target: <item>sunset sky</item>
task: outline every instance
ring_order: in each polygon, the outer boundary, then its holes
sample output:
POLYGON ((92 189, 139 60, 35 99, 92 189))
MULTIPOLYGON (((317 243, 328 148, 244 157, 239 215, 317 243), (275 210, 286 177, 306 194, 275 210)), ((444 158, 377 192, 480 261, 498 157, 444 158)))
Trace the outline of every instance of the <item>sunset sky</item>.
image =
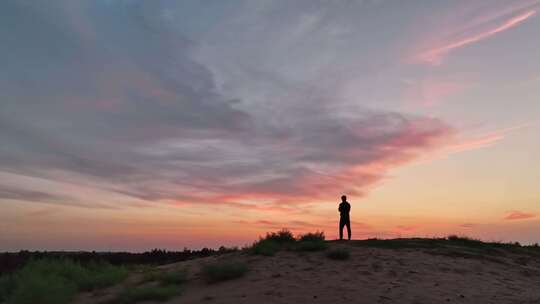
POLYGON ((463 235, 498 241, 540 242, 540 1, 522 0, 399 1, 383 0, 333 1, 220 1, 144 1, 140 0, 50 1, 0 0, 0 250, 130 250, 199 248, 248 244, 266 232, 289 227, 294 233, 321 230, 332 240, 337 234, 339 196, 346 194, 350 201, 353 238, 463 235))

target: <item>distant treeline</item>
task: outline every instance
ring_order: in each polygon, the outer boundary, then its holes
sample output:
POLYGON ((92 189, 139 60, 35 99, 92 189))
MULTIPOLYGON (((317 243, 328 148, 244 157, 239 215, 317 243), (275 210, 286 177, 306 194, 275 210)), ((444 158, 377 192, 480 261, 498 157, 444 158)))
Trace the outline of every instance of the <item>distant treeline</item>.
POLYGON ((150 264, 159 265, 183 261, 195 258, 204 257, 226 253, 238 250, 237 248, 227 248, 222 246, 218 250, 206 248, 199 250, 193 250, 185 249, 182 251, 171 251, 160 249, 155 249, 141 253, 119 252, 67 252, 63 251, 59 252, 45 251, 28 251, 24 250, 17 252, 10 252, 0 253, 0 274, 13 272, 25 265, 28 261, 38 259, 69 259, 84 264, 98 262, 107 262, 114 265, 127 265, 150 264))

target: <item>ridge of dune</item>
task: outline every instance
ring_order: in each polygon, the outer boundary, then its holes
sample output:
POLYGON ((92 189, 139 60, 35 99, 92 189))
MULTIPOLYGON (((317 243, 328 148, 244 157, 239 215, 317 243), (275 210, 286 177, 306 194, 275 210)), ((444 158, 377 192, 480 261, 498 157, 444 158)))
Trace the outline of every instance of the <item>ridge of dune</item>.
MULTIPOLYGON (((360 245, 352 242, 328 242, 330 249, 341 248, 350 251, 350 259, 342 261, 328 259, 324 251, 308 252, 281 251, 273 256, 255 256, 242 251, 159 266, 159 271, 183 268, 189 270, 189 280, 183 287, 182 295, 163 303, 211 303, 228 304, 255 303, 259 304, 272 303, 425 303, 540 303, 540 255, 501 249, 479 249, 449 246, 426 248, 384 248, 360 245), (201 276, 201 266, 216 261, 234 261, 246 263, 250 270, 243 278, 212 284, 205 283, 201 276)), ((76 304, 99 303, 108 297, 107 291, 100 296, 82 296, 76 304)))

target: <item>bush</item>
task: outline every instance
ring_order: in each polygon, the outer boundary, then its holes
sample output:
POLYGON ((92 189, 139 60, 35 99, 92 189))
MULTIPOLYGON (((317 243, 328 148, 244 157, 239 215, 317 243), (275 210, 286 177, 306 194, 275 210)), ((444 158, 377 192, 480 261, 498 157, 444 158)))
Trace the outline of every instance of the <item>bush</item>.
POLYGON ((207 283, 213 283, 238 278, 244 276, 248 269, 247 265, 243 263, 237 262, 215 262, 204 266, 202 271, 203 277, 207 283))
POLYGON ((268 233, 264 239, 265 240, 272 241, 277 243, 281 245, 289 243, 294 243, 296 240, 293 235, 290 231, 286 229, 279 230, 281 231, 268 233))
POLYGON ((324 232, 318 232, 312 233, 308 233, 298 236, 298 242, 295 249, 299 251, 318 251, 327 249, 327 245, 325 242, 325 237, 324 232))
POLYGON ((255 242, 251 248, 251 252, 254 254, 258 255, 271 256, 275 255, 276 252, 279 251, 281 246, 276 242, 271 240, 263 239, 262 239, 257 242, 255 242))
POLYGON ((251 250, 252 253, 257 255, 272 256, 280 250, 284 248, 291 247, 296 241, 293 235, 290 231, 286 229, 279 230, 281 231, 267 233, 265 237, 260 239, 252 245, 251 250))
POLYGON ((348 250, 341 248, 335 248, 337 249, 333 249, 327 252, 326 256, 331 259, 336 260, 346 260, 350 258, 350 253, 348 250))
POLYGON ((272 256, 277 252, 283 249, 288 249, 300 251, 317 251, 326 249, 327 245, 325 242, 325 237, 324 232, 307 233, 299 236, 297 240, 289 230, 284 229, 276 232, 267 233, 265 237, 254 243, 251 248, 251 253, 259 255, 272 256))
POLYGON ((127 272, 124 268, 102 263, 97 263, 84 267, 70 260, 58 260, 44 259, 40 260, 31 261, 14 274, 8 294, 4 296, 9 304, 41 303, 45 304, 50 303, 60 304, 69 302, 79 290, 91 290, 110 286, 120 282, 127 276, 127 272))
POLYGON ((307 233, 299 236, 298 240, 301 242, 304 241, 324 241, 325 239, 325 237, 324 232, 320 232, 318 231, 314 233, 307 233))
POLYGON ((139 302, 144 301, 160 301, 158 302, 166 301, 176 296, 180 295, 181 291, 179 287, 170 285, 168 286, 147 286, 131 288, 125 290, 121 293, 119 295, 113 303, 126 304, 130 304, 139 302))

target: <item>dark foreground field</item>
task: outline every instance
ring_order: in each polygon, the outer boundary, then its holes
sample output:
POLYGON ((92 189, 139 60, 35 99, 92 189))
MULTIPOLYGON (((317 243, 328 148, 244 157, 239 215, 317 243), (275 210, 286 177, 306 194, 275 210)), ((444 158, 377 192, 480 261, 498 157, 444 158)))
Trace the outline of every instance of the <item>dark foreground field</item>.
MULTIPOLYGON (((51 265, 43 266, 56 277, 56 284, 42 284, 39 291, 34 290, 41 285, 31 280, 29 286, 16 286, 25 283, 20 277, 25 268, 11 276, 11 289, 4 288, 4 299, 11 303, 254 303, 477 303, 540 303, 540 247, 515 244, 487 243, 464 238, 372 240, 343 242, 322 240, 320 234, 310 234, 294 240, 290 234, 281 232, 270 235, 246 249, 164 265, 128 267, 95 265, 86 270, 51 269, 51 265), (67 277, 71 285, 62 287, 62 277, 67 277), (63 298, 51 295, 66 293, 72 292, 63 298), (19 295, 8 290, 21 290, 19 295), (81 275, 85 280, 72 276, 81 275)), ((64 264, 61 268, 77 268, 77 266, 64 264)))

